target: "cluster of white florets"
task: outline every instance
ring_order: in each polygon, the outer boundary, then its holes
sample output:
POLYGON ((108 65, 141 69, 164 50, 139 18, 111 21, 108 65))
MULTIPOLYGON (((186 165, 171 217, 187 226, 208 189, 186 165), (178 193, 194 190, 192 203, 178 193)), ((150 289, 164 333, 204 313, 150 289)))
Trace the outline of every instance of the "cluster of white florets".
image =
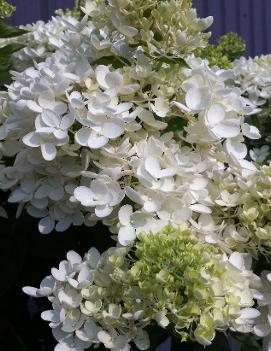
POLYGON ((127 244, 136 237, 137 231, 158 229, 168 224, 179 225, 206 213, 210 213, 215 200, 209 192, 214 172, 224 172, 226 163, 251 170, 252 165, 244 159, 246 155, 246 147, 243 142, 244 137, 259 138, 258 130, 244 122, 244 115, 253 112, 253 107, 237 88, 228 88, 226 82, 231 72, 209 68, 205 61, 192 57, 186 60, 190 68, 182 68, 175 61, 157 65, 157 61, 146 56, 139 48, 131 49, 122 37, 121 43, 112 41, 109 30, 95 28, 92 22, 85 18, 80 22, 76 20, 62 36, 63 46, 44 61, 19 73, 14 73, 14 81, 3 96, 8 98, 1 113, 2 124, 0 131, 3 145, 12 145, 12 151, 7 149, 5 156, 15 155, 14 165, 1 170, 1 189, 11 189, 10 202, 19 203, 33 216, 40 218, 39 228, 42 233, 48 233, 55 229, 62 232, 72 225, 92 225, 101 220, 110 225, 112 231, 119 233, 119 242, 127 244), (186 125, 182 134, 176 139, 173 132, 164 132, 172 118, 182 119, 186 125), (161 83, 161 77, 172 71, 180 71, 173 90, 169 79, 161 83), (108 57, 122 66, 116 69, 110 65, 99 64, 103 57, 108 57), (126 196, 134 205, 122 205, 126 196), (120 52, 126 52, 126 59, 120 52))
POLYGON ((253 120, 253 123, 258 126, 262 136, 262 141, 259 145, 255 145, 249 152, 251 159, 260 164, 261 164, 268 160, 270 156, 270 134, 271 94, 271 55, 263 55, 259 57, 251 58, 247 59, 243 57, 235 61, 233 69, 234 73, 234 82, 242 91, 244 96, 247 96, 254 105, 258 107, 257 113, 253 120))

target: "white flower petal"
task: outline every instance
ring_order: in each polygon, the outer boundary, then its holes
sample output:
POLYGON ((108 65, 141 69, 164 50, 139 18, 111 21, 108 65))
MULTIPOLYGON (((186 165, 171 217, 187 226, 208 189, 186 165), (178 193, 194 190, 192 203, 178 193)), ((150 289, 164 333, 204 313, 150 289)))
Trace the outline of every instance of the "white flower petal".
POLYGON ((50 161, 54 160, 57 154, 57 150, 55 145, 51 143, 46 143, 41 145, 41 150, 43 157, 46 161, 50 161))
POLYGON ((27 286, 26 286, 22 288, 22 291, 26 294, 32 297, 41 297, 41 296, 37 294, 38 289, 33 287, 27 286))
POLYGON ((72 224, 72 219, 70 217, 66 217, 58 221, 55 227, 55 230, 58 232, 65 232, 72 224))
POLYGON ((58 127, 60 124, 61 119, 60 118, 56 113, 50 110, 44 110, 41 115, 42 120, 47 126, 52 127, 58 127))
POLYGON ((195 212, 209 214, 212 212, 210 208, 204 205, 200 204, 195 204, 190 206, 190 209, 195 212))
POLYGON ((88 145, 89 147, 94 149, 98 149, 102 147, 107 144, 108 140, 108 138, 102 135, 98 135, 96 132, 92 131, 90 136, 88 140, 88 145))
POLYGON ((122 121, 118 120, 114 121, 110 121, 103 124, 102 129, 102 133, 106 138, 113 139, 117 138, 122 134, 124 133, 124 124, 122 121))
POLYGON ((127 225, 129 226, 121 227, 118 234, 118 240, 121 245, 126 246, 131 244, 136 238, 136 233, 135 229, 131 226, 127 225))
POLYGON ((130 224, 130 218, 133 212, 133 209, 131 205, 127 204, 127 205, 122 206, 119 211, 118 215, 120 223, 121 224, 124 226, 126 226, 130 224))
POLYGON ((108 216, 112 213, 112 207, 110 207, 110 206, 106 204, 107 205, 96 206, 95 211, 96 216, 100 218, 104 218, 108 216))
POLYGON ((75 140, 78 144, 83 146, 87 146, 91 135, 91 129, 89 128, 84 128, 84 127, 77 131, 75 135, 75 140))
POLYGON ((29 100, 27 102, 27 107, 32 111, 37 113, 41 113, 42 111, 42 109, 35 101, 29 100))
POLYGON ((60 128, 64 130, 69 129, 73 124, 75 120, 75 116, 74 115, 70 113, 70 114, 65 115, 61 120, 60 124, 60 128))
POLYGON ((93 192, 88 187, 84 186, 78 186, 74 191, 74 196, 82 205, 87 207, 93 205, 93 192))
POLYGON ((227 139, 224 144, 224 149, 225 147, 226 152, 238 159, 238 160, 243 159, 246 157, 247 153, 247 148, 245 144, 238 141, 234 139, 227 139))
POLYGON ((258 129, 254 126, 250 125, 246 123, 243 123, 241 127, 243 135, 251 139, 257 139, 261 138, 261 135, 258 129))
POLYGON ((260 316, 261 313, 256 309, 254 308, 245 308, 241 310, 241 313, 239 318, 244 319, 254 319, 260 316))
POLYGON ((48 234, 54 230, 55 225, 55 221, 49 216, 46 217, 40 220, 38 226, 40 233, 44 234, 48 234))
POLYGON ((242 256, 239 252, 235 252, 231 254, 229 258, 229 262, 235 267, 241 271, 244 266, 244 260, 242 256))
POLYGON ((39 147, 41 144, 42 140, 40 136, 36 133, 34 132, 30 132, 30 133, 24 136, 22 140, 24 144, 30 147, 39 147))
POLYGON ((219 138, 232 138, 238 136, 240 133, 240 126, 238 122, 236 121, 228 120, 224 120, 224 121, 216 125, 210 129, 212 133, 216 135, 219 138))
POLYGON ((122 85, 123 83, 123 78, 121 74, 117 71, 113 72, 108 72, 105 77, 105 82, 107 86, 107 87, 112 88, 117 88, 117 87, 122 85))
POLYGON ((54 310, 48 310, 41 313, 41 318, 45 321, 53 321, 55 318, 55 314, 54 310))
POLYGON ((203 94, 202 90, 198 88, 190 88, 187 92, 185 98, 186 104, 188 108, 194 111, 199 111, 205 108, 205 107, 207 103, 206 99, 203 94))
POLYGON ((72 250, 68 252, 67 255, 66 254, 68 260, 72 265, 76 264, 80 264, 82 261, 82 259, 80 255, 74 251, 72 251, 72 250))
POLYGON ((207 121, 210 126, 214 126, 222 121, 225 117, 225 110, 223 106, 219 104, 213 104, 215 105, 211 105, 211 106, 207 112, 207 121))
POLYGON ((95 70, 95 73, 97 81, 101 88, 106 89, 108 88, 108 86, 105 80, 106 75, 110 72, 108 67, 103 65, 99 65, 95 70))

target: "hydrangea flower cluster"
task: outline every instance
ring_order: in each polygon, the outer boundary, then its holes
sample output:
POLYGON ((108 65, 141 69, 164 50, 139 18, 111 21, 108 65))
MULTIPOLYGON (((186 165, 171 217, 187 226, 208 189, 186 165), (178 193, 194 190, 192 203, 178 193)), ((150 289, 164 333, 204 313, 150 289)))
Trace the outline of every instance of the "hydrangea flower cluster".
POLYGON ((1 189, 12 189, 9 201, 13 203, 19 202, 34 217, 41 218, 39 228, 42 233, 48 233, 55 229, 62 232, 72 225, 92 225, 101 219, 115 231, 119 232, 119 241, 124 245, 132 241, 140 230, 160 228, 168 224, 180 225, 192 218, 193 213, 211 213, 210 207, 214 201, 210 197, 208 188, 212 180, 212 172, 217 168, 223 172, 225 163, 251 168, 244 159, 246 152, 242 137, 259 138, 258 130, 244 122, 244 115, 253 112, 253 107, 237 88, 228 88, 226 84, 230 72, 208 67, 205 61, 191 57, 186 60, 190 68, 183 68, 174 61, 161 62, 150 58, 140 49, 134 49, 127 45, 124 38, 114 43, 109 37, 110 29, 98 29, 85 18, 68 29, 62 40, 66 44, 42 62, 19 73, 14 72, 14 81, 3 95, 3 100, 8 96, 1 118, 0 137, 4 145, 12 144, 5 156, 16 155, 15 163, 1 172, 1 189), (186 126, 181 140, 175 141, 173 133, 164 133, 169 121, 175 118, 182 119, 186 126), (133 208, 125 207, 117 214, 126 195, 134 204, 133 208), (104 57, 114 58, 119 53, 112 65, 100 64, 104 57), (122 221, 121 216, 124 211, 126 220, 122 221))
POLYGON ((19 72, 23 71, 27 68, 32 66, 37 62, 43 61, 56 50, 65 44, 62 40, 64 34, 66 30, 77 23, 77 19, 74 17, 63 15, 61 16, 56 16, 47 22, 45 22, 40 20, 33 24, 29 24, 25 26, 20 26, 21 29, 27 31, 27 33, 19 37, 5 39, 1 41, 1 45, 13 43, 18 43, 24 45, 24 47, 12 54, 12 61, 14 69, 19 72))
POLYGON ((24 292, 35 297, 47 297, 52 304, 53 310, 42 312, 42 318, 50 323, 54 336, 59 343, 55 350, 83 350, 93 344, 97 346, 101 343, 107 348, 113 350, 130 350, 129 342, 134 342, 141 351, 149 348, 148 333, 143 329, 155 322, 164 329, 171 324, 183 340, 191 338, 204 345, 210 345, 216 330, 224 330, 229 327, 233 330, 244 330, 251 331, 252 327, 251 321, 255 315, 259 315, 258 311, 253 309, 253 293, 251 286, 255 285, 255 276, 245 264, 245 257, 235 251, 229 257, 211 245, 202 243, 186 226, 175 229, 167 227, 155 235, 141 234, 138 241, 131 248, 110 248, 101 255, 95 248, 91 248, 83 259, 73 251, 68 252, 66 260, 61 262, 58 269, 53 267, 50 274, 41 283, 40 288, 24 287, 24 292))
POLYGON ((59 342, 56 351, 79 351, 100 343, 112 350, 129 350, 131 341, 144 351, 150 345, 145 328, 154 323, 164 328, 171 325, 182 340, 192 339, 206 345, 212 343, 216 330, 223 331, 229 328, 234 331, 267 335, 267 327, 257 327, 268 313, 262 312, 261 301, 268 307, 268 283, 251 272, 252 260, 270 254, 270 220, 271 178, 270 165, 262 166, 248 158, 247 145, 261 139, 260 131, 251 121, 268 99, 268 84, 263 84, 268 64, 258 63, 264 73, 255 91, 254 78, 240 79, 243 59, 234 62, 234 69, 222 69, 194 56, 193 51, 207 45, 208 34, 202 32, 211 24, 211 18, 199 19, 189 0, 148 1, 116 0, 88 0, 82 10, 86 15, 80 20, 70 16, 55 17, 48 24, 38 23, 24 37, 29 46, 17 53, 18 64, 12 73, 13 81, 0 95, 0 190, 9 191, 8 202, 19 204, 17 216, 24 210, 39 220, 38 227, 42 234, 65 231, 71 226, 93 226, 99 221, 108 226, 118 244, 101 255, 93 248, 82 258, 74 252, 69 252, 66 259, 43 280, 39 289, 26 287, 24 292, 37 297, 48 296, 54 309, 41 315, 50 322, 55 337, 59 342), (259 300, 255 310, 253 298, 259 300))
POLYGON ((257 114, 253 119, 252 123, 260 129, 262 135, 262 139, 260 143, 252 144, 253 147, 250 152, 250 156, 255 162, 262 163, 268 159, 270 155, 270 117, 271 79, 270 71, 271 63, 271 55, 261 55, 263 56, 247 59, 243 57, 234 62, 234 74, 235 76, 234 81, 236 85, 240 87, 243 92, 243 95, 248 97, 258 108, 257 114))

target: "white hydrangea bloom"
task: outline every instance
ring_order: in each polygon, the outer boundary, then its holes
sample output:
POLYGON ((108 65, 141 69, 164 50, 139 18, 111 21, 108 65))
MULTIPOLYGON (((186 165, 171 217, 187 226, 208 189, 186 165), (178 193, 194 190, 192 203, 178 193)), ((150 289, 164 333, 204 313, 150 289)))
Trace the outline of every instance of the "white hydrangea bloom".
POLYGON ((134 342, 140 350, 146 350, 149 346, 149 341, 147 332, 140 327, 137 323, 142 317, 142 313, 133 318, 122 312, 120 305, 112 304, 108 303, 108 311, 105 305, 106 301, 102 304, 102 295, 98 298, 105 285, 109 289, 110 282, 107 270, 114 269, 106 263, 109 256, 115 254, 121 256, 127 251, 117 253, 121 249, 112 248, 108 250, 101 255, 95 248, 91 248, 85 255, 83 259, 74 251, 67 252, 67 260, 61 261, 58 268, 52 268, 51 275, 45 278, 41 283, 38 289, 31 287, 24 287, 23 291, 27 294, 34 297, 47 297, 52 304, 53 309, 42 312, 41 317, 43 320, 48 321, 54 336, 58 343, 55 350, 76 351, 82 351, 89 348, 92 345, 98 347, 101 343, 108 349, 130 351, 130 342, 134 342), (118 321, 122 318, 122 322, 118 321))
MULTIPOLYGON (((257 129, 244 122, 244 116, 252 112, 254 107, 248 100, 242 97, 239 89, 230 87, 225 83, 234 76, 232 72, 210 68, 206 62, 193 56, 185 58, 190 69, 168 63, 159 64, 144 53, 141 47, 131 48, 122 28, 121 34, 116 32, 117 24, 99 26, 85 16, 81 21, 64 17, 53 20, 48 31, 57 34, 55 27, 59 23, 59 41, 51 34, 55 52, 47 55, 44 61, 33 65, 22 72, 13 72, 14 81, 3 94, 0 124, 0 150, 4 156, 15 157, 13 165, 0 169, 0 189, 11 190, 9 201, 20 204, 20 211, 24 208, 31 215, 39 219, 39 231, 46 234, 54 230, 65 231, 71 225, 94 225, 101 219, 118 237, 121 244, 127 245, 142 231, 156 231, 169 224, 175 227, 188 222, 200 233, 203 215, 212 216, 213 206, 226 206, 239 194, 228 196, 225 188, 222 199, 218 196, 214 182, 223 175, 229 164, 231 174, 252 173, 256 170, 254 164, 246 160, 247 151, 243 137, 259 138, 257 129), (172 118, 181 119, 186 126, 177 134, 166 130, 172 118)), ((222 241, 221 233, 224 223, 214 222, 212 229, 207 226, 202 233, 206 240, 222 241)))

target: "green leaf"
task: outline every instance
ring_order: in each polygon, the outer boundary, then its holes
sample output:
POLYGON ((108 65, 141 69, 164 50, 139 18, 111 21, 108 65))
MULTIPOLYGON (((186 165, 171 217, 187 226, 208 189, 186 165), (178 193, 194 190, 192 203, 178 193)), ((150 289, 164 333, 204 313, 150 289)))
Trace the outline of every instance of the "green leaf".
POLYGON ((13 26, 9 26, 0 21, 0 38, 7 38, 16 37, 21 35, 27 33, 27 31, 21 29, 13 26))
POLYGON ((111 56, 105 56, 107 57, 102 57, 92 62, 92 65, 104 65, 109 66, 107 65, 112 65, 112 67, 116 69, 121 68, 125 66, 130 66, 131 64, 127 59, 123 57, 111 56))
POLYGON ((4 69, 6 70, 0 70, 0 86, 2 86, 7 83, 11 81, 11 76, 9 72, 9 69, 4 69))
POLYGON ((193 349, 193 351, 231 351, 231 349, 228 343, 226 336, 222 333, 218 333, 210 346, 206 347, 203 346, 199 344, 195 344, 195 346, 193 349))
POLYGON ((187 126, 188 121, 185 119, 181 117, 175 117, 169 120, 167 128, 166 127, 165 132, 178 132, 183 130, 185 126, 187 126))
POLYGON ((1 48, 0 49, 0 60, 1 60, 3 56, 5 58, 11 55, 15 52, 23 48, 26 45, 19 44, 13 43, 15 44, 9 44, 1 48))
POLYGON ((11 55, 15 52, 23 48, 24 46, 25 45, 13 43, 15 44, 10 44, 0 48, 0 83, 1 87, 2 85, 11 81, 11 76, 9 72, 12 67, 11 55))
POLYGON ((263 349, 262 348, 258 341, 256 340, 255 335, 250 334, 236 333, 230 333, 232 339, 233 339, 237 346, 239 350, 240 351, 260 351, 263 349))
POLYGON ((184 59, 180 57, 166 56, 162 56, 155 58, 155 60, 160 63, 166 63, 170 65, 173 64, 177 64, 182 67, 189 67, 185 60, 184 59))

